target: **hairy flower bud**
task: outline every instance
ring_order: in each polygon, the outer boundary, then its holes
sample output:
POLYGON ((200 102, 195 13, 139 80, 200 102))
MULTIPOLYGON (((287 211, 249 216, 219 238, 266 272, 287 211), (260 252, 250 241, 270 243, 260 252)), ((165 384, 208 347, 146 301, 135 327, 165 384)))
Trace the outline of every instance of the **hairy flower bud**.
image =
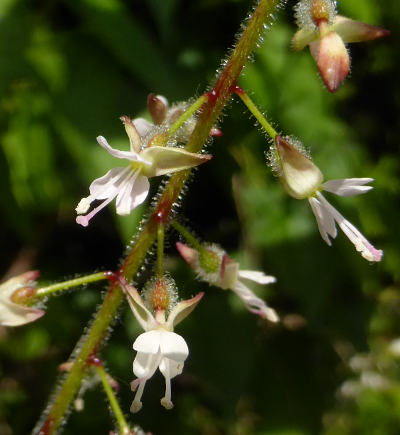
POLYGON ((310 156, 306 154, 304 148, 299 141, 287 136, 283 137, 276 135, 275 144, 266 155, 270 163, 288 194, 297 199, 308 199, 313 212, 316 218, 319 230, 323 239, 327 244, 331 245, 330 237, 335 238, 337 234, 336 223, 339 226, 363 257, 369 261, 374 262, 382 261, 383 250, 378 250, 362 235, 360 231, 342 216, 325 198, 322 194, 322 190, 334 193, 341 196, 347 196, 356 195, 368 192, 372 187, 366 185, 374 179, 370 178, 355 178, 331 180, 323 183, 323 175, 317 166, 312 163, 310 156))
POLYGON ((289 195, 297 199, 304 199, 314 194, 320 187, 323 181, 323 177, 321 172, 317 166, 313 164, 310 158, 304 154, 303 148, 296 148, 296 141, 289 137, 282 137, 277 135, 275 139, 275 148, 279 156, 281 171, 279 177, 283 186, 289 195))
POLYGON ((168 106, 168 103, 165 97, 158 95, 157 97, 154 93, 150 93, 147 100, 148 110, 150 114, 154 124, 159 125, 163 123, 166 117, 167 110, 168 106))
POLYGON ((39 275, 39 271, 29 271, 13 278, 12 278, 0 285, 0 324, 4 326, 19 326, 36 320, 44 315, 45 311, 29 306, 23 304, 27 303, 36 293, 36 283, 35 281, 39 275))
POLYGON ((176 285, 174 280, 167 274, 162 277, 155 277, 149 280, 143 290, 143 294, 144 300, 146 304, 153 312, 162 311, 169 311, 176 305, 178 297, 176 285))
POLYGON ((194 249, 182 243, 178 242, 176 246, 179 252, 184 259, 193 269, 197 273, 198 277, 210 284, 226 290, 230 289, 240 297, 248 310, 257 315, 272 322, 276 322, 280 319, 275 310, 269 307, 263 300, 259 298, 248 288, 242 283, 240 279, 250 280, 262 284, 268 284, 277 281, 274 277, 265 275, 263 272, 244 270, 239 270, 239 264, 231 258, 228 255, 223 249, 214 244, 203 245, 201 250, 194 249))

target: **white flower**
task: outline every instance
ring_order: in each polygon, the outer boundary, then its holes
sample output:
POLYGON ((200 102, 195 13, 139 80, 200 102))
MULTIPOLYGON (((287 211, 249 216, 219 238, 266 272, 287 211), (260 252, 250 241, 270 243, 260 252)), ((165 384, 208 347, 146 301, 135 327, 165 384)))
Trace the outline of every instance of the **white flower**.
POLYGON ((22 300, 24 296, 30 296, 35 290, 35 281, 39 275, 39 271, 30 271, 12 278, 0 285, 0 324, 4 326, 19 326, 34 321, 43 316, 45 312, 39 309, 17 303, 18 299, 18 291, 22 300))
MULTIPOLYGON (((324 183, 322 174, 318 167, 313 164, 309 156, 304 155, 304 149, 298 147, 298 142, 289 137, 276 136, 275 145, 270 152, 269 156, 272 161, 275 151, 279 156, 279 168, 278 175, 285 190, 293 197, 297 199, 308 199, 316 219, 321 236, 327 244, 331 245, 330 237, 335 238, 337 234, 336 223, 366 260, 378 262, 382 259, 383 251, 377 249, 362 235, 360 231, 342 216, 325 198, 320 191, 324 190, 342 196, 349 196, 367 193, 373 187, 365 185, 373 181, 373 178, 357 178, 330 180, 324 183)), ((277 166, 275 161, 273 165, 277 166)))
POLYGON ((239 270, 239 264, 229 257, 224 250, 215 245, 206 246, 202 248, 205 251, 201 252, 177 241, 176 245, 178 250, 187 263, 192 267, 199 277, 210 284, 217 286, 223 289, 231 289, 240 297, 249 311, 273 322, 279 322, 279 317, 275 310, 271 308, 261 299, 256 296, 240 279, 250 280, 262 284, 268 284, 276 282, 276 277, 266 275, 262 272, 249 270, 239 270))
POLYGON ((383 37, 389 34, 387 30, 352 20, 343 16, 337 15, 336 8, 336 1, 330 0, 301 0, 295 7, 295 14, 297 23, 300 28, 293 37, 293 46, 294 50, 300 50, 309 44, 311 53, 317 63, 320 74, 330 92, 335 92, 346 77, 350 70, 350 58, 345 43, 371 40, 383 37))
POLYGON ((138 412, 142 406, 141 399, 146 381, 152 377, 158 367, 165 378, 165 395, 161 400, 161 404, 167 409, 171 409, 173 405, 171 398, 171 379, 181 373, 189 353, 188 347, 184 339, 179 335, 173 332, 175 326, 187 316, 196 306, 204 294, 200 293, 192 299, 180 302, 173 307, 166 320, 164 310, 156 311, 155 316, 147 309, 136 289, 126 283, 121 283, 127 295, 129 303, 133 313, 145 332, 138 336, 132 347, 138 352, 133 363, 133 371, 137 378, 131 384, 132 391, 137 390, 131 408, 132 413, 138 412))
POLYGON ((76 208, 78 216, 76 222, 87 227, 91 218, 116 197, 116 210, 118 215, 127 215, 146 199, 149 189, 149 183, 148 178, 176 172, 196 166, 209 160, 211 155, 190 153, 181 148, 161 146, 149 142, 147 147, 143 148, 141 137, 138 132, 138 128, 144 132, 150 128, 142 121, 133 122, 130 118, 125 116, 121 117, 130 141, 130 151, 121 151, 112 148, 104 137, 100 136, 97 139, 99 145, 116 158, 128 160, 130 164, 126 167, 119 167, 111 169, 106 175, 93 181, 89 188, 90 195, 82 199, 76 208), (104 200, 101 204, 85 215, 94 200, 104 200))

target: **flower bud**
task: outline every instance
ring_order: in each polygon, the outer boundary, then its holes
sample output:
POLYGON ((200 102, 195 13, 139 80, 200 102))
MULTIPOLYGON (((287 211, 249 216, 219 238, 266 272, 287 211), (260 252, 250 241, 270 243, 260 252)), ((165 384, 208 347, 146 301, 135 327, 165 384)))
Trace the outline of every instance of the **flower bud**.
POLYGON ((155 125, 160 125, 165 120, 167 111, 168 103, 165 97, 159 96, 154 95, 156 94, 150 93, 147 100, 148 110, 155 125))
POLYGON ((35 296, 37 291, 35 287, 29 286, 24 286, 14 291, 10 298, 10 299, 13 303, 20 304, 24 304, 35 296))
POLYGON ((24 305, 32 300, 36 293, 36 285, 35 281, 39 275, 39 271, 29 271, 10 279, 2 284, 0 286, 0 325, 7 326, 19 326, 36 320, 44 315, 44 311, 30 306, 24 305))
POLYGON ((184 244, 178 242, 176 246, 179 252, 184 259, 192 268, 197 274, 197 275, 208 283, 220 286, 219 282, 221 281, 221 273, 224 269, 225 260, 224 259, 226 255, 225 251, 220 248, 216 245, 203 245, 199 250, 191 248, 184 244))
POLYGON ((323 181, 323 175, 317 166, 313 164, 310 158, 306 155, 301 143, 290 137, 282 137, 277 135, 275 139, 275 146, 272 151, 276 150, 279 156, 280 171, 278 175, 283 186, 289 195, 297 199, 304 199, 313 195, 320 187, 323 181))
POLYGON ((311 52, 317 63, 320 74, 327 88, 331 93, 336 92, 349 73, 350 69, 350 60, 348 52, 342 38, 336 32, 329 30, 329 26, 325 23, 321 23, 320 27, 321 37, 320 43, 314 42, 310 44, 311 52))
POLYGON ((144 295, 145 301, 148 307, 155 312, 161 311, 165 312, 171 310, 176 303, 177 299, 177 292, 174 280, 168 275, 164 275, 163 277, 157 277, 150 280, 145 286, 144 291, 144 295))

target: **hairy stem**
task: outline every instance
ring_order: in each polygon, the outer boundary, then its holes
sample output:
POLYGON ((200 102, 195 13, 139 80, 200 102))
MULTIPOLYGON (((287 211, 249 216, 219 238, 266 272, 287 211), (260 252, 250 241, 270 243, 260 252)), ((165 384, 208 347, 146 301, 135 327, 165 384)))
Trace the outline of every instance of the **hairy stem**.
POLYGON ((235 87, 235 93, 240 97, 243 102, 254 116, 270 137, 274 140, 278 134, 262 113, 260 111, 244 90, 239 87, 235 87))
POLYGON ((95 365, 95 366, 102 383, 108 399, 112 410, 117 421, 119 427, 119 431, 121 435, 128 435, 132 433, 129 428, 122 411, 119 405, 118 401, 108 380, 107 374, 102 364, 95 365))
MULTIPOLYGON (((207 141, 211 130, 231 96, 239 76, 250 55, 254 49, 264 29, 264 24, 271 20, 271 15, 280 0, 260 0, 247 22, 244 30, 228 61, 220 73, 212 90, 207 94, 207 100, 204 104, 193 133, 185 148, 190 152, 199 152, 207 141)), ((61 423, 72 399, 79 388, 87 366, 86 360, 98 351, 103 341, 120 305, 124 299, 123 293, 115 280, 111 285, 102 305, 88 331, 82 338, 73 353, 72 360, 73 364, 71 369, 52 402, 47 408, 43 417, 34 433, 42 435, 54 434, 61 423)), ((151 216, 137 238, 121 267, 120 272, 128 281, 136 274, 150 248, 155 240, 159 223, 167 223, 173 206, 177 200, 190 173, 190 169, 176 173, 171 177, 155 207, 151 216)))
POLYGON ((164 223, 160 222, 157 229, 157 274, 159 278, 162 278, 164 274, 164 235, 165 237, 164 230, 164 223))
MULTIPOLYGON (((55 293, 75 287, 88 284, 97 281, 107 279, 112 275, 112 272, 106 272, 101 272, 61 282, 49 285, 50 286, 42 287, 38 288, 35 294, 32 299, 32 303, 33 302, 38 299, 41 299, 55 293)), ((31 301, 27 300, 27 304, 31 301)))

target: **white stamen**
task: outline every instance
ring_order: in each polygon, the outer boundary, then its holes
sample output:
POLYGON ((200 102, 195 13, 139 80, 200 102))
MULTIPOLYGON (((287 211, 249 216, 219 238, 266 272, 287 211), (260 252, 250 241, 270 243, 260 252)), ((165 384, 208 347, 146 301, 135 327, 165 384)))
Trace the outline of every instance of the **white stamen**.
POLYGON ((138 388, 131 406, 129 410, 133 413, 139 412, 142 407, 142 404, 141 399, 146 381, 146 379, 140 379, 138 385, 139 383, 138 388))

